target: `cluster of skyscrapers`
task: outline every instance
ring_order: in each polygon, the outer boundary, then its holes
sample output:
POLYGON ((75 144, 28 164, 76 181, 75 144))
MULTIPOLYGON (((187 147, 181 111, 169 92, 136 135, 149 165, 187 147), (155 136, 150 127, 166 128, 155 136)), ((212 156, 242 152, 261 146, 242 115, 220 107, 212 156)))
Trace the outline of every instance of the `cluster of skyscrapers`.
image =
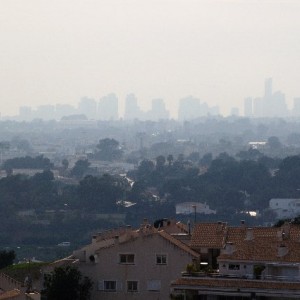
MULTIPOLYGON (((119 101, 117 96, 113 92, 99 99, 98 103, 95 99, 87 97, 83 97, 78 104, 77 108, 68 104, 44 105, 38 106, 35 110, 27 106, 20 107, 18 119, 28 121, 38 118, 48 120, 54 119, 58 120, 66 116, 75 115, 84 115, 87 119, 100 120, 117 120, 120 118, 119 109, 119 101)), ((137 97, 133 94, 128 94, 125 100, 125 109, 123 117, 124 120, 133 120, 137 119, 142 120, 151 120, 155 121, 162 120, 170 119, 170 113, 166 108, 164 100, 160 98, 154 99, 153 98, 150 111, 144 111, 139 107, 137 97)), ((209 115, 219 115, 219 107, 210 107, 205 103, 201 103, 199 99, 191 96, 179 100, 178 119, 181 120, 186 120, 193 119, 209 115)))
POLYGON ((273 92, 272 83, 272 78, 265 79, 265 84, 264 95, 261 97, 251 98, 253 97, 248 97, 244 99, 244 116, 249 117, 279 117, 296 116, 300 116, 300 98, 294 98, 294 106, 292 110, 293 111, 289 111, 285 100, 285 95, 281 91, 277 91, 273 92))

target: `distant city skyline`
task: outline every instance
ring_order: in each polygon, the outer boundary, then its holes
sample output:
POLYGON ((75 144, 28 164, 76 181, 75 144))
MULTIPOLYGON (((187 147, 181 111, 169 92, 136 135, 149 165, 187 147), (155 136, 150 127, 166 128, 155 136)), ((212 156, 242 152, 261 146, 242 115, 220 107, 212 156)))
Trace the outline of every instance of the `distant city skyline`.
MULTIPOLYGON (((134 93, 131 93, 126 96, 123 102, 124 109, 120 110, 120 100, 114 92, 107 95, 103 95, 97 100, 91 97, 82 97, 76 105, 64 104, 59 104, 53 105, 49 104, 41 105, 36 107, 24 106, 19 107, 19 112, 15 117, 20 120, 31 120, 35 118, 50 119, 59 119, 65 116, 77 114, 84 114, 88 119, 101 120, 117 120, 121 119, 128 120, 132 120, 136 119, 143 120, 151 120, 155 121, 165 119, 177 119, 181 121, 194 119, 207 116, 222 115, 219 106, 212 106, 198 98, 191 95, 182 98, 178 100, 177 111, 175 115, 171 115, 163 98, 155 98, 151 100, 151 109, 145 110, 140 107, 140 101, 134 93)), ((285 94, 279 90, 273 92, 273 78, 266 78, 264 82, 264 90, 262 95, 245 97, 243 101, 243 108, 241 111, 239 107, 234 106, 230 108, 229 116, 260 117, 281 117, 300 116, 300 97, 293 98, 293 106, 289 108, 287 105, 285 94)))
POLYGON ((175 117, 170 116, 170 111, 166 108, 164 99, 160 98, 152 99, 152 104, 149 110, 144 110, 139 107, 139 101, 133 93, 127 95, 125 101, 125 108, 123 113, 119 111, 119 99, 116 94, 112 93, 101 97, 98 101, 90 97, 82 97, 75 106, 67 104, 58 104, 54 105, 48 104, 35 107, 27 106, 21 106, 19 109, 19 113, 12 118, 14 119, 24 121, 29 121, 40 118, 47 120, 55 119, 58 120, 64 117, 75 115, 83 115, 90 120, 120 120, 118 119, 131 120, 137 119, 142 120, 150 120, 154 121, 170 119, 188 120, 210 115, 219 115, 219 106, 209 107, 207 103, 199 100, 201 99, 190 96, 180 99, 179 102, 178 112, 175 117))
MULTIPOLYGON (((19 112, 12 118, 29 121, 36 118, 47 119, 54 119, 58 120, 65 116, 80 114, 85 115, 87 119, 102 120, 120 120, 118 119, 131 120, 137 119, 142 120, 151 120, 155 121, 163 119, 177 119, 181 121, 194 119, 207 116, 223 115, 219 106, 211 106, 206 102, 198 98, 191 95, 182 98, 177 101, 178 104, 173 106, 173 113, 176 106, 177 110, 172 116, 163 98, 156 98, 152 99, 150 108, 146 110, 140 107, 141 102, 134 93, 127 94, 125 99, 119 99, 115 93, 110 93, 107 95, 103 95, 97 99, 90 97, 81 97, 76 105, 56 103, 58 104, 45 104, 34 107, 28 106, 23 106, 19 107, 19 112), (123 111, 119 108, 123 106, 123 111)), ((253 97, 253 96, 245 97, 242 102, 242 108, 234 106, 230 108, 228 116, 261 117, 281 117, 300 116, 300 97, 294 97, 292 107, 287 106, 285 95, 282 91, 278 90, 273 92, 273 78, 266 78, 262 95, 253 97)))
POLYGON ((297 37, 300 31, 300 0, 172 0, 75 0, 71 2, 67 0, 42 1, 34 0, 10 0, 0 2, 0 111, 2 116, 18 114, 18 108, 22 106, 34 107, 51 104, 67 104, 75 106, 80 98, 86 95, 98 101, 101 96, 113 92, 119 97, 119 113, 123 114, 127 94, 134 93, 139 100, 140 109, 150 111, 152 99, 164 99, 166 108, 172 117, 176 117, 179 100, 190 95, 206 103, 210 107, 219 106, 222 115, 230 115, 233 108, 237 108, 241 115, 243 110, 243 99, 249 95, 263 95, 262 81, 271 76, 274 80, 274 89, 284 91, 286 102, 290 110, 293 105, 293 99, 299 97, 300 41, 297 37))

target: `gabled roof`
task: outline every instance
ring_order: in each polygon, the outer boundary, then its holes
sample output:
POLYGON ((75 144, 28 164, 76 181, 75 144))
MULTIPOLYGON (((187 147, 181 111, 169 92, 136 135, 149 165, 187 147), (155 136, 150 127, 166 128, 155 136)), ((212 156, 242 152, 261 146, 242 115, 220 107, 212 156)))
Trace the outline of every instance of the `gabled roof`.
MULTIPOLYGON (((178 248, 198 259, 199 254, 193 250, 185 243, 174 237, 173 234, 175 232, 181 233, 185 233, 186 227, 185 225, 179 222, 171 222, 166 226, 165 226, 160 229, 155 228, 151 225, 145 222, 139 229, 133 229, 129 227, 125 228, 115 229, 104 232, 97 235, 93 237, 93 243, 82 248, 81 251, 87 250, 90 246, 94 245, 94 252, 98 253, 103 250, 109 248, 127 243, 131 243, 139 238, 147 236, 153 236, 157 235, 161 237, 178 248)), ((76 257, 76 250, 73 254, 72 258, 76 257)))
POLYGON ((8 299, 13 299, 18 296, 21 295, 21 294, 20 290, 14 289, 14 290, 3 292, 5 293, 0 294, 0 298, 1 300, 8 299))
POLYGON ((170 285, 173 287, 178 287, 182 288, 191 287, 195 287, 200 289, 205 287, 207 288, 211 288, 215 289, 220 288, 230 288, 230 289, 234 288, 235 290, 240 289, 267 289, 271 291, 274 290, 285 290, 294 291, 300 294, 300 282, 282 282, 278 281, 256 280, 236 279, 214 278, 205 277, 203 278, 181 278, 177 280, 170 285))
POLYGON ((198 251, 202 248, 221 249, 225 248, 226 244, 230 243, 233 250, 229 252, 223 250, 218 258, 220 260, 260 261, 269 262, 277 262, 300 263, 300 226, 286 223, 280 227, 259 227, 247 228, 244 223, 241 226, 231 227, 225 223, 219 222, 213 223, 200 223, 195 225, 191 240, 191 248, 198 251))
POLYGON ((228 231, 227 242, 230 242, 233 246, 234 250, 232 252, 222 251, 218 259, 220 260, 249 261, 262 261, 267 262, 290 263, 300 263, 300 226, 297 225, 286 224, 279 228, 273 227, 236 228, 229 227, 228 231))
POLYGON ((227 232, 227 228, 228 228, 226 223, 219 222, 215 222, 213 223, 200 223, 195 225, 192 235, 191 244, 191 248, 195 249, 204 248, 215 248, 219 249, 224 247, 225 243, 225 240, 227 232))
POLYGON ((198 258, 200 256, 199 253, 198 253, 193 250, 188 246, 182 242, 172 236, 164 231, 159 231, 158 234, 165 239, 177 247, 195 257, 196 258, 198 258))

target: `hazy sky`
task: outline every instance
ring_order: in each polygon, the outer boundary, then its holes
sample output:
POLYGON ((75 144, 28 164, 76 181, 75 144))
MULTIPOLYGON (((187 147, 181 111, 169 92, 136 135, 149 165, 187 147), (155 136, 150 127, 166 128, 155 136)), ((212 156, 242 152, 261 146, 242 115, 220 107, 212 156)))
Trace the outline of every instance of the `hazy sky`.
POLYGON ((300 96, 300 0, 282 0, 206 0, 14 0, 0 0, 0 111, 2 115, 17 114, 19 106, 64 103, 77 104, 81 96, 93 97, 97 100, 102 96, 114 91, 118 96, 122 105, 125 95, 134 91, 144 109, 149 109, 151 98, 163 97, 167 106, 175 116, 179 98, 192 94, 212 105, 219 105, 225 114, 232 105, 242 107, 243 97, 262 95, 265 77, 273 77, 273 89, 280 89, 285 93, 290 106, 294 97, 300 96))

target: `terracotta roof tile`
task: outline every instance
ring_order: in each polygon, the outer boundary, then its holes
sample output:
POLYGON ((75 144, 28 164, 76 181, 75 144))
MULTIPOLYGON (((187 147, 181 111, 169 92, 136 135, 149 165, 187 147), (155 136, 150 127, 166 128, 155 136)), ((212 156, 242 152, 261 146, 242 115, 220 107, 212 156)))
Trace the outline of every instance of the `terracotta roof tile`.
POLYGON ((12 299, 16 297, 17 296, 21 295, 21 294, 20 290, 14 289, 15 290, 8 291, 1 294, 0 293, 0 298, 1 300, 4 299, 2 300, 7 299, 12 299))
POLYGON ((197 258, 200 256, 199 253, 198 253, 193 250, 188 246, 184 243, 180 241, 164 231, 159 231, 158 234, 179 248, 188 253, 197 258))
POLYGON ((300 262, 300 226, 296 225, 285 226, 279 228, 273 227, 255 227, 250 229, 244 228, 234 228, 232 227, 228 228, 228 233, 226 241, 232 243, 235 250, 230 254, 226 253, 226 251, 222 251, 219 260, 240 260, 245 261, 249 260, 254 261, 289 262, 300 262), (251 234, 247 235, 247 231, 251 231, 251 234))
POLYGON ((261 289, 284 290, 282 289, 291 290, 297 290, 299 293, 300 287, 300 282, 286 282, 276 281, 256 280, 236 279, 214 278, 210 278, 205 278, 181 278, 172 283, 171 286, 174 287, 184 286, 197 287, 201 288, 202 287, 225 288, 252 288, 257 289, 261 288, 261 289))
POLYGON ((224 247, 225 243, 225 240, 227 232, 227 224, 218 222, 219 223, 202 223, 196 224, 192 234, 191 245, 192 249, 198 249, 203 247, 210 248, 220 248, 224 247))

